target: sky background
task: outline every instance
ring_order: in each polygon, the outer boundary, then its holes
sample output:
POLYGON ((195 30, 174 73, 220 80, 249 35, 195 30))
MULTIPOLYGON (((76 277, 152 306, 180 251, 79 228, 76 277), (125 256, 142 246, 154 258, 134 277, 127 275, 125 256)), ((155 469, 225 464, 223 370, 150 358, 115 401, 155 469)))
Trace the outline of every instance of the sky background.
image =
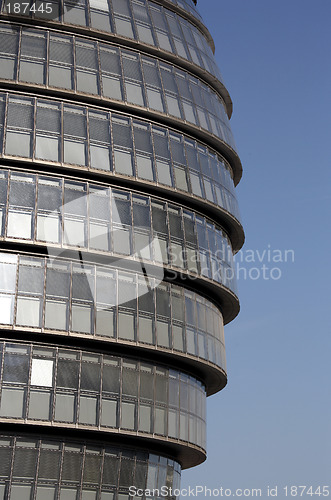
MULTIPOLYGON (((228 385, 222 392, 208 399, 207 413, 208 457, 205 463, 182 474, 182 487, 201 485, 211 488, 262 488, 262 498, 267 498, 267 486, 278 487, 278 498, 286 498, 283 487, 294 485, 318 486, 329 485, 331 494, 331 432, 330 355, 331 351, 330 304, 330 155, 330 96, 331 78, 330 55, 331 37, 330 33, 331 5, 330 0, 198 0, 198 8, 215 40, 217 61, 234 104, 232 128, 245 172, 237 191, 246 237, 243 260, 252 249, 255 257, 264 250, 280 250, 283 259, 285 250, 294 250, 294 262, 268 262, 267 255, 262 262, 239 262, 240 266, 246 268, 247 280, 242 270, 239 282, 241 311, 238 317, 225 328, 228 370, 228 385), (263 264, 270 269, 276 267, 282 272, 279 280, 263 279, 261 268, 263 264), (254 267, 259 269, 250 273, 255 279, 249 279, 249 270, 254 267)), ((274 276, 279 277, 279 271, 273 271, 274 276)))

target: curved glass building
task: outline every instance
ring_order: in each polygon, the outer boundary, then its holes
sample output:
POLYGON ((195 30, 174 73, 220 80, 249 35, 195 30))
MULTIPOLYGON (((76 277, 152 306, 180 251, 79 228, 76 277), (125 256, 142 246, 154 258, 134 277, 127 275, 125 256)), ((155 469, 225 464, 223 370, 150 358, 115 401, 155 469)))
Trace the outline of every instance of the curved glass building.
POLYGON ((0 255, 0 499, 23 500, 128 500, 134 496, 134 488, 143 490, 143 498, 177 497, 181 470, 200 464, 206 457, 206 397, 222 389, 227 381, 223 327, 239 313, 233 257, 245 241, 234 190, 243 173, 229 124, 233 105, 213 57, 214 45, 193 0, 35 0, 30 3, 2 0, 0 19, 0 255))

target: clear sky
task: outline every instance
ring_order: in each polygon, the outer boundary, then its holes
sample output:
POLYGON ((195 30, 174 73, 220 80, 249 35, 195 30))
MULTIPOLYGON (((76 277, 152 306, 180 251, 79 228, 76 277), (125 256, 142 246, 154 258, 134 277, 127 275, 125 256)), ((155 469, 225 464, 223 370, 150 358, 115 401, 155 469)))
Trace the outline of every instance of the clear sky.
MULTIPOLYGON (((232 128, 245 173, 237 190, 246 236, 240 267, 246 268, 246 279, 242 270, 239 281, 241 315, 225 328, 228 369, 228 386, 220 393, 208 399, 208 458, 204 464, 182 474, 182 487, 201 485, 211 488, 262 488, 262 498, 267 498, 267 486, 278 487, 278 498, 287 498, 282 487, 294 485, 317 486, 329 485, 331 498, 331 413, 330 236, 331 203, 330 163, 331 13, 331 0, 198 0, 198 8, 215 40, 217 61, 234 104, 232 128), (294 254, 288 254, 288 262, 273 262, 285 258, 285 250, 293 250, 294 254), (266 270, 264 280, 262 265, 272 270, 273 280, 266 270), (245 262, 249 257, 256 262, 245 262)), ((305 494, 303 498, 319 498, 305 494)))

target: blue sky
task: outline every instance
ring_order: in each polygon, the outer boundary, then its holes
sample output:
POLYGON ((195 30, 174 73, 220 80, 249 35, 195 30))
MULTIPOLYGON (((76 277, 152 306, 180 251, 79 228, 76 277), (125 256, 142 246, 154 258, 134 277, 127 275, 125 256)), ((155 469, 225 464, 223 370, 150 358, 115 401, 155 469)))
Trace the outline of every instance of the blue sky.
POLYGON ((257 261, 256 251, 279 250, 282 257, 287 249, 294 250, 294 262, 268 262, 267 255, 262 262, 240 263, 248 272, 253 267, 257 268, 250 276, 261 274, 259 279, 244 279, 243 272, 239 284, 241 311, 237 319, 225 328, 229 382, 225 390, 208 399, 208 459, 203 465, 182 474, 182 486, 205 485, 210 488, 262 488, 262 498, 267 498, 267 486, 278 487, 278 498, 286 498, 283 487, 294 485, 331 485, 330 304, 330 144, 330 90, 331 78, 330 55, 331 37, 330 33, 331 3, 327 0, 278 0, 199 0, 198 7, 215 40, 217 61, 234 104, 232 127, 245 173, 237 190, 246 236, 243 259, 251 249, 257 261), (270 268, 280 268, 280 279, 262 279, 262 264, 270 268))

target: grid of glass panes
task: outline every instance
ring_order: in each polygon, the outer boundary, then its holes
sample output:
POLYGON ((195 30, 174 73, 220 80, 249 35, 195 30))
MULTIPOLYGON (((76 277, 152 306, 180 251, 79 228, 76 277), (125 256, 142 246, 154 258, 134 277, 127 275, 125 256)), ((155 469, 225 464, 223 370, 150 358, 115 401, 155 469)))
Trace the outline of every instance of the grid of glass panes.
POLYGON ((107 112, 79 106, 71 106, 47 100, 0 95, 0 127, 5 121, 5 110, 7 105, 7 115, 5 141, 0 135, 0 152, 5 156, 15 156, 43 161, 69 164, 110 173, 114 175, 135 176, 138 180, 152 182, 162 186, 189 193, 224 209, 240 220, 231 169, 227 162, 220 156, 205 146, 185 136, 146 122, 107 112))
POLYGON ((3 342, 2 347, 0 420, 13 419, 32 421, 40 424, 51 422, 60 426, 107 430, 120 429, 124 432, 133 431, 139 435, 152 434, 190 443, 205 449, 206 390, 202 383, 187 374, 161 366, 120 357, 96 354, 91 352, 3 342))
MULTIPOLYGON (((3 229, 0 238, 32 241, 63 248, 69 247, 84 248, 94 252, 102 252, 132 259, 139 262, 152 262, 205 277, 236 291, 236 283, 232 248, 228 237, 223 229, 204 217, 173 204, 146 196, 97 184, 1 169, 0 174, 0 204, 3 215, 3 229)), ((121 264, 125 267, 124 259, 121 264)))
POLYGON ((235 149, 234 141, 222 100, 210 87, 191 75, 170 65, 132 51, 121 49, 114 46, 90 41, 76 37, 52 34, 39 30, 24 29, 17 31, 16 36, 14 29, 5 25, 0 30, 0 65, 0 78, 13 80, 67 89, 90 94, 99 95, 106 99, 115 99, 170 115, 207 130, 235 149), (48 59, 46 55, 48 42, 49 44, 48 59))
MULTIPOLYGON (((147 0, 98 0, 67 2, 59 9, 61 1, 49 0, 53 10, 50 14, 38 12, 34 13, 20 9, 22 15, 44 18, 51 20, 60 21, 65 24, 71 24, 90 27, 94 29, 116 34, 118 36, 135 40, 177 55, 201 67, 222 81, 221 75, 208 42, 203 33, 191 22, 181 16, 162 6, 147 0)), ((2 13, 8 12, 13 6, 8 6, 8 0, 2 0, 2 13)))
POLYGON ((143 347, 155 347, 170 351, 176 354, 183 353, 206 360, 226 370, 223 320, 221 312, 208 300, 179 286, 149 278, 148 287, 143 274, 122 272, 111 266, 106 267, 85 264, 83 269, 78 262, 61 259, 55 260, 46 258, 21 256, 3 253, 0 256, 0 328, 35 329, 46 332, 54 331, 73 336, 86 335, 104 341, 133 342, 143 347))
MULTIPOLYGON (((32 498, 39 500, 75 500, 79 498, 83 500, 129 500, 129 487, 134 486, 138 489, 156 489, 165 486, 169 489, 176 490, 180 485, 181 468, 179 463, 168 458, 133 449, 120 449, 115 447, 69 441, 60 439, 56 441, 50 437, 21 436, 1 433, 0 438, 0 498, 10 500, 24 500, 32 498)), ((166 499, 176 498, 167 494, 166 499)))
POLYGON ((179 7, 188 12, 202 22, 202 18, 200 14, 197 10, 196 6, 192 0, 169 0, 169 1, 179 7))

